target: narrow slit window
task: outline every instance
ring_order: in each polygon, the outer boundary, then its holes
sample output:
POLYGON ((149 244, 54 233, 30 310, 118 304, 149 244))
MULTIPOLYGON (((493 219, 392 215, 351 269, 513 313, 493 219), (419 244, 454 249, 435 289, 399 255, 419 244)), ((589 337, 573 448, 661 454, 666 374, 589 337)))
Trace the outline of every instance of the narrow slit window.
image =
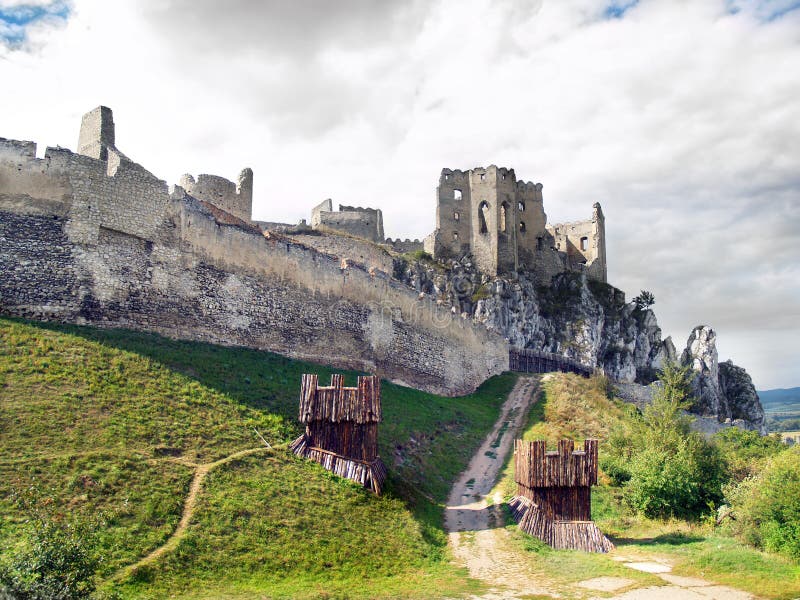
POLYGON ((581 237, 580 240, 580 247, 581 251, 586 251, 588 248, 588 237, 581 237))
POLYGON ((525 210, 525 203, 521 201, 519 201, 518 204, 518 211, 520 212, 524 212, 525 210))
POLYGON ((460 219, 460 213, 457 211, 456 210, 453 214, 453 217, 455 221, 459 221, 460 219))
POLYGON ((508 205, 505 203, 503 203, 500 208, 500 232, 507 232, 507 225, 508 205))
POLYGON ((540 235, 538 238, 537 236, 537 250, 542 250, 543 248, 543 239, 540 235))
POLYGON ((461 200, 462 198, 462 191, 459 189, 454 189, 453 192, 453 198, 456 200, 461 200))
POLYGON ((526 225, 524 221, 520 221, 519 226, 519 228, 520 232, 524 233, 526 230, 526 225))
POLYGON ((454 241, 458 241, 459 237, 459 235, 457 231, 454 231, 452 235, 453 242, 454 241))
POLYGON ((480 204, 478 212, 479 226, 479 231, 482 235, 488 233, 487 221, 487 217, 489 210, 488 202, 484 201, 480 204))

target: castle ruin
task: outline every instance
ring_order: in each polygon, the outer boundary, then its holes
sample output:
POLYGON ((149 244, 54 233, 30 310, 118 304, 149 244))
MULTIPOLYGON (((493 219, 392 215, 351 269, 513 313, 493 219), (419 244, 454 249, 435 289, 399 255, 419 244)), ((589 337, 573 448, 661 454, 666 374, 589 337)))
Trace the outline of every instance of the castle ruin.
POLYGON ((492 276, 523 271, 534 273, 542 283, 547 284, 553 275, 566 271, 585 271, 588 277, 605 282, 607 278, 604 217, 600 205, 595 203, 592 219, 584 222, 548 225, 543 205, 542 184, 517 180, 514 170, 491 165, 487 168, 479 167, 467 171, 443 169, 437 186, 436 229, 425 241, 425 250, 437 259, 458 259, 470 253, 480 271, 492 276))
MULTIPOLYGON (((428 392, 452 396, 471 392, 485 379, 508 369, 508 344, 502 336, 457 315, 387 274, 315 249, 293 237, 272 231, 265 232, 252 219, 252 173, 245 169, 237 184, 212 174, 186 178, 172 187, 117 150, 112 110, 100 106, 83 117, 77 153, 61 147, 48 147, 43 158, 37 158, 35 142, 0 139, 0 313, 19 317, 149 331, 176 338, 250 347, 338 367, 370 371, 428 392)), ((341 244, 354 239, 341 236, 341 244)))

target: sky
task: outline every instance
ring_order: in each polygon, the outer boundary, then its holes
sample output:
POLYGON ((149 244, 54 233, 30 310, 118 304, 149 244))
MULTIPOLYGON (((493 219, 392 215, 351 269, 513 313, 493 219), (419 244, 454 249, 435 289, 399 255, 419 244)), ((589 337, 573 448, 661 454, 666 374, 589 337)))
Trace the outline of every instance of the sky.
POLYGON ((387 237, 422 238, 434 228, 436 186, 441 169, 496 165, 514 168, 519 179, 541 183, 549 222, 588 219, 594 202, 601 202, 606 217, 609 281, 632 297, 644 289, 654 292, 659 325, 681 351, 694 325, 714 326, 720 358, 746 367, 759 390, 800 385, 800 0, 256 0, 0 0, 0 137, 37 141, 42 156, 46 145, 76 149, 81 114, 101 104, 114 109, 117 147, 170 184, 184 173, 213 173, 234 180, 244 166, 255 170, 254 219, 294 223, 310 216, 311 207, 329 197, 336 203, 382 208, 387 237))

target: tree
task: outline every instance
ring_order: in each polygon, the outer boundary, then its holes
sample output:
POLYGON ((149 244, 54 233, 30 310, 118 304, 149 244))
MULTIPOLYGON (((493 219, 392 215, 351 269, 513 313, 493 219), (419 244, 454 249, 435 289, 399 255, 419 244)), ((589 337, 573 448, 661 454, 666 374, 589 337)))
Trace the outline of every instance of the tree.
POLYGON ((690 429, 691 419, 684 411, 691 404, 689 368, 667 363, 659 376, 659 386, 651 402, 625 425, 612 431, 602 465, 605 472, 617 483, 623 486, 623 497, 631 508, 649 517, 697 517, 722 500, 721 490, 725 475, 725 465, 716 446, 707 442, 704 437, 690 429))
POLYGON ((638 310, 644 310, 649 308, 655 303, 655 299, 654 295, 650 292, 646 290, 641 290, 641 293, 633 299, 634 304, 638 310))

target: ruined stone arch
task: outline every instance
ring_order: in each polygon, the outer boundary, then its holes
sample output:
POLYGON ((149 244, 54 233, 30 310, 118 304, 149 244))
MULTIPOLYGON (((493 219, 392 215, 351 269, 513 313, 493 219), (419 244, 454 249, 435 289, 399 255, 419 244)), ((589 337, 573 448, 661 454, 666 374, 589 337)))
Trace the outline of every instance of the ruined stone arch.
POLYGON ((510 205, 506 202, 503 202, 500 207, 500 220, 499 227, 500 231, 504 233, 509 230, 509 225, 508 221, 510 209, 510 205))

